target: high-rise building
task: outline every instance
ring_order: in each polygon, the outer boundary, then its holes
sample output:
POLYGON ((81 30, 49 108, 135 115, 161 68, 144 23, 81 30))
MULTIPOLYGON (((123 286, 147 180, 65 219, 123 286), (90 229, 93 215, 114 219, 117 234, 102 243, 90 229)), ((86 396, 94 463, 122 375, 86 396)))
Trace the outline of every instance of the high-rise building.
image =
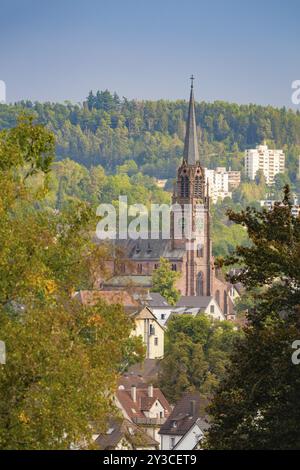
POLYGON ((215 169, 209 169, 205 168, 205 179, 207 184, 208 182, 209 195, 211 198, 213 203, 216 203, 218 199, 222 199, 222 200, 226 197, 231 197, 232 195, 229 189, 229 174, 225 167, 218 167, 215 169))
POLYGON ((284 173, 285 167, 285 155, 282 150, 277 150, 269 149, 267 145, 259 145, 254 149, 249 149, 245 151, 245 171, 246 175, 253 181, 260 170, 264 174, 267 184, 270 185, 274 184, 274 178, 276 174, 280 173, 284 173))
POLYGON ((240 171, 236 171, 229 169, 228 172, 228 181, 229 191, 231 191, 235 189, 240 185, 241 181, 241 173, 240 171))

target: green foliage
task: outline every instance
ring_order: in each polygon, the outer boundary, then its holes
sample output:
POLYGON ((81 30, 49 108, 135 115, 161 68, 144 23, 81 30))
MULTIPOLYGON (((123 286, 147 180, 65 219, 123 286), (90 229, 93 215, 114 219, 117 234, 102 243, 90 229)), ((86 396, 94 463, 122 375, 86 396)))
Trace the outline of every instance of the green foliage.
POLYGON ((175 287, 176 280, 180 278, 180 273, 172 270, 168 259, 160 258, 159 268, 155 269, 152 275, 152 291, 160 293, 171 305, 175 305, 179 298, 180 294, 179 290, 175 287))
POLYGON ((168 324, 168 328, 165 335, 166 341, 165 357, 161 362, 160 386, 165 394, 172 403, 175 403, 182 395, 186 390, 198 390, 205 396, 209 397, 224 374, 226 366, 229 360, 229 356, 235 340, 240 334, 231 323, 226 321, 220 322, 215 322, 203 313, 195 317, 188 315, 184 316, 175 314, 168 324))
POLYGON ((300 301, 300 219, 292 217, 289 188, 285 187, 283 202, 275 206, 272 211, 259 211, 249 208, 241 213, 229 212, 230 220, 246 227, 251 243, 248 247, 238 247, 232 257, 223 260, 223 264, 239 263, 243 269, 231 277, 231 281, 238 281, 243 283, 247 291, 246 305, 248 310, 248 323, 245 329, 245 336, 233 349, 231 361, 224 378, 215 394, 211 409, 213 424, 208 435, 207 444, 208 448, 229 449, 299 449, 300 427, 299 423, 300 411, 299 401, 300 387, 300 368, 292 363, 292 343, 300 337, 299 307, 300 301))
POLYGON ((52 133, 48 131, 41 125, 34 124, 34 116, 25 113, 18 118, 18 126, 9 130, 2 130, 0 133, 0 170, 4 171, 12 168, 21 167, 26 165, 26 177, 40 171, 46 173, 50 170, 50 166, 54 158, 55 145, 54 144, 54 137, 52 133))
MULTIPOLYGON (((0 153, 5 156, 5 163, 0 170, 0 338, 5 342, 7 353, 6 364, 0 366, 0 449, 67 449, 72 445, 90 447, 92 440, 91 423, 97 422, 99 432, 105 428, 107 415, 113 412, 112 395, 115 389, 118 375, 126 365, 143 358, 143 349, 138 339, 129 337, 133 325, 121 306, 101 304, 91 307, 83 307, 74 296, 76 289, 91 288, 95 279, 104 268, 103 263, 109 254, 107 250, 92 243, 90 234, 96 223, 94 212, 88 204, 76 201, 71 207, 58 211, 51 210, 44 202, 43 196, 47 190, 45 174, 49 169, 53 137, 40 126, 35 127, 31 122, 21 122, 17 129, 0 134, 0 153), (14 148, 12 153, 6 152, 7 148, 14 148)), ((69 178, 80 172, 81 166, 69 161, 69 178)))
MULTIPOLYGON (((55 133, 57 146, 57 155, 60 159, 69 157, 87 167, 101 165, 108 171, 112 171, 128 160, 134 160, 142 173, 161 178, 174 177, 182 154, 188 103, 182 100, 172 102, 163 100, 139 102, 135 100, 120 99, 117 94, 106 91, 90 92, 86 102, 81 105, 68 103, 64 104, 54 103, 22 102, 12 105, 0 105, 0 128, 14 127, 19 112, 28 111, 35 113, 40 123, 45 124, 55 133)), ((287 155, 287 160, 290 176, 294 185, 296 178, 297 161, 300 149, 300 115, 290 110, 252 105, 240 105, 217 101, 213 103, 196 103, 196 117, 201 143, 201 161, 206 167, 227 166, 241 171, 243 164, 243 150, 253 147, 265 140, 269 146, 283 148, 287 155)))

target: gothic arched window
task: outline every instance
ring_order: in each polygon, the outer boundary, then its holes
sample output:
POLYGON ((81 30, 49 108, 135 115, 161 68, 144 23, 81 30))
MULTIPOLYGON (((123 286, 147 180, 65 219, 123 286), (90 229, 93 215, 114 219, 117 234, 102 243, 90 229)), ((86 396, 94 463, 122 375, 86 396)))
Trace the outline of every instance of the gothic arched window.
POLYGON ((201 198, 202 196, 202 180, 201 176, 197 175, 195 178, 194 191, 194 196, 198 198, 201 198))
POLYGON ((223 311, 224 315, 227 315, 227 293, 228 292, 224 291, 224 302, 223 311))
POLYGON ((184 197, 189 197, 189 178, 186 174, 185 176, 181 176, 181 196, 184 197))
POLYGON ((220 304, 220 291, 218 290, 217 289, 215 297, 216 299, 217 304, 218 303, 219 306, 220 304))
POLYGON ((197 247, 197 257, 203 257, 203 246, 202 244, 198 244, 197 247))
POLYGON ((197 284, 196 289, 198 297, 199 296, 203 296, 204 290, 203 273, 201 272, 199 272, 197 276, 197 284))

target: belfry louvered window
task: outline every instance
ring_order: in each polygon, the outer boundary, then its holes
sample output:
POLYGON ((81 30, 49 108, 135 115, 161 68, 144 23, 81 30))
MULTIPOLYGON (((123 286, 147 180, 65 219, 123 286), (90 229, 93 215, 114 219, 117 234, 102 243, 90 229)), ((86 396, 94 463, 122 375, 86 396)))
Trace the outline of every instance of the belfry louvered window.
POLYGON ((189 180, 188 176, 184 175, 186 176, 181 176, 181 196, 184 197, 189 197, 189 180))
POLYGON ((202 185, 201 176, 197 176, 195 177, 194 192, 194 196, 200 198, 202 197, 202 185))

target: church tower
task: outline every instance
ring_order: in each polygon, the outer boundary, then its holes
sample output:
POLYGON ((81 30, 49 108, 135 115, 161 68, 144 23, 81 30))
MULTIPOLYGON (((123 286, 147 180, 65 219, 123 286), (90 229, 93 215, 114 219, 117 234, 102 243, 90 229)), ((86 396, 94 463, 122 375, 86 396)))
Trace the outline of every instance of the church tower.
POLYGON ((205 180, 204 170, 201 165, 200 161, 198 148, 193 85, 194 78, 192 75, 189 106, 183 155, 183 161, 177 171, 177 181, 175 185, 172 202, 175 207, 173 213, 171 227, 172 248, 175 250, 184 248, 186 252, 185 260, 183 268, 185 272, 185 295, 193 296, 197 295, 206 296, 211 296, 213 291, 213 271, 212 248, 210 228, 211 224, 210 219, 210 205, 208 185, 205 180), (177 236, 179 231, 182 236, 177 236))

